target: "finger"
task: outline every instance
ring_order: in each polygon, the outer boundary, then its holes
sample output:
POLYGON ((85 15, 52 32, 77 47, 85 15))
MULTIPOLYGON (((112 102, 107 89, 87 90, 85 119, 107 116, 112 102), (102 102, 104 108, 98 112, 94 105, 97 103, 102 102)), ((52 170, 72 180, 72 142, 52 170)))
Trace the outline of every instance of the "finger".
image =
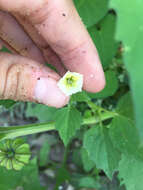
POLYGON ((43 56, 41 52, 32 41, 29 37, 22 29, 15 19, 7 13, 2 11, 0 11, 0 37, 9 49, 16 53, 33 59, 41 63, 44 63, 45 61, 43 56))
POLYGON ((37 102, 51 106, 57 107, 61 107, 67 104, 69 97, 65 96, 60 90, 57 85, 57 81, 60 79, 59 75, 45 66, 39 63, 29 59, 16 55, 12 55, 5 53, 1 53, 0 56, 0 82, 1 80, 0 87, 0 99, 9 99, 25 101, 30 101, 37 102))
POLYGON ((17 1, 20 3, 13 4, 11 0, 1 0, 0 5, 1 7, 24 15, 29 21, 33 23, 34 26, 52 48, 59 56, 62 61, 65 65, 67 69, 73 71, 78 72, 84 75, 84 89, 85 89, 91 92, 96 92, 102 90, 105 84, 105 80, 103 71, 100 62, 97 51, 94 45, 79 16, 71 0, 67 1, 68 0, 55 0, 51 1, 47 0, 36 0, 38 1, 27 0, 17 1))
POLYGON ((66 71, 66 70, 63 65, 60 59, 56 54, 50 47, 44 39, 33 26, 25 17, 17 13, 14 13, 12 14, 21 25, 31 38, 43 53, 44 57, 48 63, 54 66, 57 70, 60 75, 63 76, 66 71))
POLYGON ((84 75, 84 89, 91 92, 97 92, 103 89, 105 84, 105 80, 104 75, 98 54, 96 48, 93 43, 80 18, 71 0, 67 1, 68 0, 56 0, 54 1, 49 1, 49 3, 37 12, 33 12, 29 17, 31 21, 35 26, 35 27, 44 38, 58 55, 68 70, 74 71, 80 73, 84 75))
POLYGON ((33 0, 35 1, 31 0, 22 0, 18 1, 16 0, 15 2, 10 0, 0 0, 0 8, 1 10, 5 10, 9 12, 22 12, 20 13, 27 15, 28 17, 30 13, 34 11, 35 11, 41 7, 42 7, 46 4, 47 4, 49 0, 35 0, 37 1, 33 0))
POLYGON ((39 33, 37 30, 35 30, 34 26, 27 20, 29 19, 25 19, 27 18, 19 13, 12 12, 12 14, 20 25, 23 27, 24 31, 26 31, 29 35, 30 37, 40 49, 44 48, 43 49, 47 47, 47 43, 44 39, 39 33))

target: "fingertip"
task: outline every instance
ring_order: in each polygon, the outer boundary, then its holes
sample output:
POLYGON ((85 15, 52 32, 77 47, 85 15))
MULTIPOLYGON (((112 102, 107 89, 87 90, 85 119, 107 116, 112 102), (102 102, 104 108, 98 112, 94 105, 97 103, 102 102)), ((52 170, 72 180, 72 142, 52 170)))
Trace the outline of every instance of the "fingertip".
POLYGON ((1 53, 0 56, 0 79, 1 83, 0 90, 0 98, 3 99, 11 99, 15 100, 36 102, 44 104, 50 106, 60 108, 58 107, 62 107, 68 103, 69 99, 69 97, 68 97, 62 93, 57 84, 57 83, 60 78, 60 76, 56 73, 51 70, 47 67, 39 63, 23 57, 16 55, 11 55, 7 53, 1 53))
POLYGON ((102 71, 101 73, 97 73, 97 77, 95 74, 91 74, 87 77, 85 78, 83 86, 83 89, 87 91, 92 93, 96 93, 102 91, 105 87, 106 83, 105 79, 104 74, 102 71))
POLYGON ((63 93, 59 88, 57 85, 57 81, 51 78, 41 77, 43 78, 39 78, 41 79, 37 81, 34 92, 34 99, 38 101, 40 103, 50 106, 58 108, 65 106, 68 102, 69 101, 69 97, 63 94, 63 93))

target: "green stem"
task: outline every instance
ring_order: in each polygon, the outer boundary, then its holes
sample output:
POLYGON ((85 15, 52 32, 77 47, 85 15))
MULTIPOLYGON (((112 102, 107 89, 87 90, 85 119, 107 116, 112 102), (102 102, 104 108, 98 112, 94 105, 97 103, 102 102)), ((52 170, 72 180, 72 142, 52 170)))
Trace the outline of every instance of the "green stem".
POLYGON ((0 141, 5 139, 18 137, 26 135, 30 135, 31 134, 43 132, 48 131, 55 130, 54 122, 51 122, 47 123, 42 123, 29 125, 19 126, 4 127, 0 127, 0 141))
POLYGON ((95 117, 86 118, 84 119, 82 125, 93 125, 99 123, 101 121, 103 121, 114 117, 117 116, 117 113, 111 112, 107 113, 106 111, 104 114, 103 112, 100 119, 97 115, 96 117, 94 116, 95 117))
POLYGON ((87 100, 87 103, 92 110, 101 112, 102 111, 109 113, 115 113, 110 111, 109 111, 99 106, 98 106, 93 102, 89 100, 88 102, 87 100))
MULTIPOLYGON (((19 137, 21 136, 33 134, 47 131, 56 130, 55 127, 55 123, 53 122, 49 122, 47 123, 43 123, 35 124, 20 126, 1 127, 0 128, 0 141, 5 139, 19 137)), ((82 123, 82 125, 91 125, 99 123, 101 121, 103 121, 114 117, 118 114, 117 113, 111 112, 104 112, 106 113, 102 113, 101 118, 97 117, 94 116, 89 118, 85 118, 82 123)))
POLYGON ((62 167, 66 167, 66 163, 68 155, 70 144, 68 144, 65 148, 64 153, 63 162, 62 163, 62 167))

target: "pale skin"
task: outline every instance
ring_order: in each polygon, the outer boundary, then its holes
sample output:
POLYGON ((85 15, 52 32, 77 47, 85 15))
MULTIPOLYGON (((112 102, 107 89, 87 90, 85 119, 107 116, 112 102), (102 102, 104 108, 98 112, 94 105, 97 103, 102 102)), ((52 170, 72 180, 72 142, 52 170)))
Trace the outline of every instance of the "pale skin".
POLYGON ((0 39, 1 47, 4 45, 11 50, 14 54, 0 53, 0 99, 9 99, 36 102, 55 107, 62 107, 68 103, 69 99, 57 86, 58 81, 67 70, 83 74, 84 78, 84 82, 83 86, 84 90, 95 93, 101 91, 105 85, 105 81, 104 74, 96 48, 91 39, 74 6, 72 0, 0 0, 0 39), (45 66, 46 61, 56 67, 58 71, 58 74, 52 70, 45 66))

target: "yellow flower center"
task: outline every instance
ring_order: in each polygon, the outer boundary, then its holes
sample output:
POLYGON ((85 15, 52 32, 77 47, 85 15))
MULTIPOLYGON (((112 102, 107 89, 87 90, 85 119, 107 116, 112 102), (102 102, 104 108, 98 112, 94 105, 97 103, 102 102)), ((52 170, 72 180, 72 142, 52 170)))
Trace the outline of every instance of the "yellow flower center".
POLYGON ((72 87, 76 87, 77 81, 78 81, 78 77, 77 76, 73 76, 69 75, 65 78, 64 83, 67 87, 68 88, 72 87))
POLYGON ((67 83, 67 85, 72 85, 74 81, 73 77, 68 78, 66 79, 67 83))

